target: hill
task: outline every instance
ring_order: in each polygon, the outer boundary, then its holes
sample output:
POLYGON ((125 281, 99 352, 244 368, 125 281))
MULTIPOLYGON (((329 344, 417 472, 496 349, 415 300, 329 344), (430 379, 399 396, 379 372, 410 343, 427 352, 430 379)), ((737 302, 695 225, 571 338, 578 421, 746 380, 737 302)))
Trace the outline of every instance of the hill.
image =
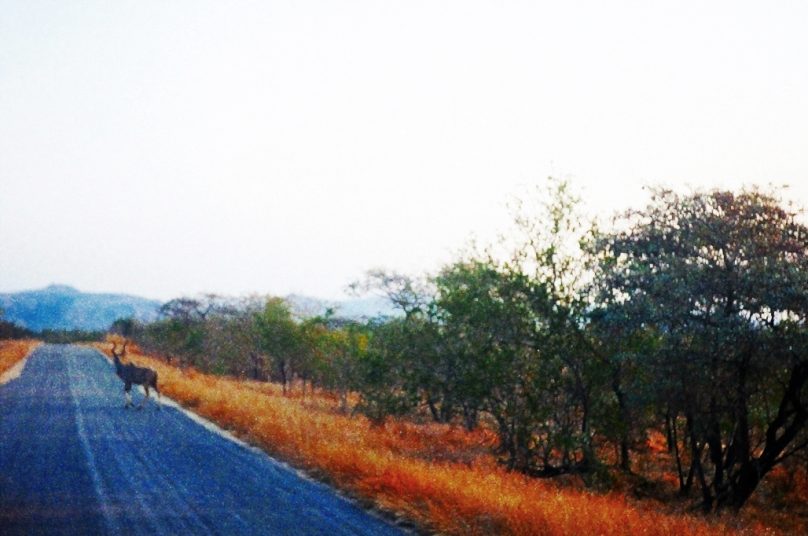
MULTIPOLYGON (((161 302, 125 294, 101 293, 85 293, 66 285, 51 285, 42 289, 0 294, 0 309, 3 319, 34 331, 41 331, 46 329, 61 330, 79 329, 92 331, 105 330, 117 319, 131 317, 144 322, 154 321, 157 317, 161 302)), ((383 316, 395 316, 400 315, 385 298, 377 297, 367 297, 336 301, 329 301, 307 296, 291 294, 285 298, 295 312, 302 317, 306 317, 325 314, 331 308, 336 317, 357 320, 361 320, 383 316)))
POLYGON ((132 317, 142 321, 150 321, 156 319, 161 302, 129 295, 101 293, 85 293, 71 287, 62 285, 52 285, 43 289, 0 294, 0 308, 3 312, 3 318, 34 331, 40 331, 45 329, 64 330, 80 329, 93 331, 107 329, 117 318, 132 317))

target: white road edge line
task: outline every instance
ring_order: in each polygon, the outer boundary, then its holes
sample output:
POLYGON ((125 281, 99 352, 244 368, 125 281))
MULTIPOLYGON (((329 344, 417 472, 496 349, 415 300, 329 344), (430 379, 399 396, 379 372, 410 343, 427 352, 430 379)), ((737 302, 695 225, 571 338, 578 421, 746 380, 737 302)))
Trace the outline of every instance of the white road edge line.
MULTIPOLYGON (((244 448, 264 455, 282 465, 287 465, 268 455, 265 451, 242 440, 237 437, 232 433, 222 428, 215 423, 187 409, 177 402, 164 394, 160 392, 160 398, 153 394, 149 398, 152 403, 160 405, 165 405, 176 409, 198 424, 202 426, 206 429, 244 448)), ((107 355, 96 348, 93 348, 97 351, 111 364, 113 363, 107 355)), ((145 389, 140 385, 135 386, 144 397, 145 395, 145 389)), ((144 410, 148 407, 144 405, 144 410)))
MULTIPOLYGON (((100 509, 105 526, 110 534, 120 534, 123 527, 119 526, 116 520, 110 513, 108 509, 110 505, 109 497, 106 490, 99 473, 96 460, 89 442, 81 409, 78 403, 75 382, 68 382, 68 387, 75 409, 77 432, 82 449, 84 453, 90 475, 93 482, 93 486, 100 504, 100 509)), ((67 365, 68 373, 72 375, 76 373, 74 369, 74 362, 68 358, 67 365)))
MULTIPOLYGON (((406 534, 414 534, 412 530, 397 523, 374 507, 370 508, 364 506, 356 499, 337 488, 314 478, 302 470, 296 468, 288 463, 274 457, 264 450, 248 443, 211 421, 186 408, 171 398, 161 393, 160 397, 161 403, 154 395, 149 398, 155 403, 169 406, 176 409, 193 421, 210 431, 236 444, 241 447, 261 456, 278 466, 291 472, 299 477, 316 485, 327 489, 341 499, 365 512, 369 515, 393 525, 406 534)), ((108 362, 112 364, 111 359, 103 352, 94 348, 108 362)), ((137 387, 142 395, 145 396, 145 389, 138 385, 137 387)))
MULTIPOLYGON (((264 450, 259 447, 246 442, 227 430, 222 428, 214 422, 186 408, 168 396, 161 394, 162 404, 176 409, 187 417, 207 430, 221 437, 230 441, 247 450, 267 458, 275 464, 287 469, 292 472, 305 479, 318 484, 325 485, 321 482, 311 477, 303 471, 299 470, 291 465, 272 456, 264 450)), ((138 385, 139 392, 145 397, 145 389, 138 385)), ((154 403, 160 404, 155 397, 149 397, 154 403)), ((334 488, 327 486, 331 489, 339 491, 334 488)))
MULTIPOLYGON (((220 427, 213 422, 187 409, 169 397, 161 393, 161 401, 158 401, 154 396, 150 396, 150 400, 156 404, 165 405, 176 409, 192 420, 206 429, 247 449, 257 452, 265 453, 262 450, 243 441, 230 432, 220 427)), ((138 386, 141 393, 145 396, 145 391, 142 386, 138 386)))
MULTIPOLYGON (((222 428, 215 423, 187 409, 169 397, 161 394, 164 404, 176 409, 192 420, 206 429, 268 460, 272 463, 319 487, 325 488, 342 500, 358 508, 369 515, 396 527, 405 534, 415 534, 410 528, 400 525, 393 519, 374 507, 370 508, 361 504, 356 498, 352 497, 336 487, 327 484, 314 478, 304 471, 295 467, 284 461, 277 459, 261 448, 250 444, 240 439, 232 433, 222 428)), ((141 386, 137 386, 144 397, 145 389, 141 386)))
POLYGON ((6 384, 13 380, 19 378, 22 373, 25 366, 29 357, 33 351, 32 351, 10 368, 1 375, 0 376, 0 385, 6 384))

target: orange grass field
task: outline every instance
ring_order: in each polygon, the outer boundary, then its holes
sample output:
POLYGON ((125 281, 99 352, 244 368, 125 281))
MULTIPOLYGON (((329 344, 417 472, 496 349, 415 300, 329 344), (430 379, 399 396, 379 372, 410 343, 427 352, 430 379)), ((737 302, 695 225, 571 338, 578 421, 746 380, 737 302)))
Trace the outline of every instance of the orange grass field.
MULTIPOLYGON (((339 413, 336 399, 327 393, 283 396, 278 385, 205 375, 190 369, 182 370, 157 359, 137 354, 131 346, 126 358, 158 371, 160 390, 178 402, 276 456, 345 491, 367 506, 374 506, 427 530, 448 534, 577 535, 588 534, 699 535, 776 533, 760 524, 735 520, 707 521, 703 517, 661 512, 658 503, 633 501, 621 493, 595 494, 508 472, 497 466, 489 450, 495 438, 485 431, 468 433, 459 428, 434 424, 420 425, 398 420, 375 428, 362 416, 349 417, 339 413)), ((108 352, 109 344, 96 346, 108 352)))
POLYGON ((16 364, 38 346, 42 342, 30 340, 2 340, 0 343, 0 374, 5 372, 16 364))

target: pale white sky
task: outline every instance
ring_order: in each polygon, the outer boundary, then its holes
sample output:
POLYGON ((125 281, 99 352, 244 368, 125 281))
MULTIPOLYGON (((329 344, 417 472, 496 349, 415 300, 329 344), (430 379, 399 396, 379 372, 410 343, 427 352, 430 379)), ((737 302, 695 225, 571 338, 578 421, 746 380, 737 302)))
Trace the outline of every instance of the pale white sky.
POLYGON ((34 288, 57 282, 92 291, 122 291, 161 299, 207 291, 231 294, 296 292, 338 299, 345 285, 376 265, 414 273, 440 266, 474 233, 484 240, 506 226, 508 197, 552 174, 569 177, 585 194, 593 213, 607 214, 643 202, 642 185, 725 187, 769 183, 793 185, 785 197, 808 206, 808 2, 495 1, 146 1, 84 2, 0 0, 0 291, 34 288))

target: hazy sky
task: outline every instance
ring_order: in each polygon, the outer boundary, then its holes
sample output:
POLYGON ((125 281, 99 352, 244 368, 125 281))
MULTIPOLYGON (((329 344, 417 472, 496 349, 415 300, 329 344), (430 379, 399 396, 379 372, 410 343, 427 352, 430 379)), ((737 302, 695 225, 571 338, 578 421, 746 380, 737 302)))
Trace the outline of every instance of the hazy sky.
POLYGON ((19 290, 59 282, 90 291, 122 291, 162 299, 205 291, 233 294, 298 292, 332 299, 368 268, 380 266, 411 272, 434 269, 475 233, 484 240, 505 226, 507 198, 550 175, 570 177, 585 194, 592 213, 605 214, 643 202, 643 184, 738 187, 743 184, 791 184, 786 197, 808 206, 808 2, 494 1, 161 1, 0 1, 0 291, 19 290))

